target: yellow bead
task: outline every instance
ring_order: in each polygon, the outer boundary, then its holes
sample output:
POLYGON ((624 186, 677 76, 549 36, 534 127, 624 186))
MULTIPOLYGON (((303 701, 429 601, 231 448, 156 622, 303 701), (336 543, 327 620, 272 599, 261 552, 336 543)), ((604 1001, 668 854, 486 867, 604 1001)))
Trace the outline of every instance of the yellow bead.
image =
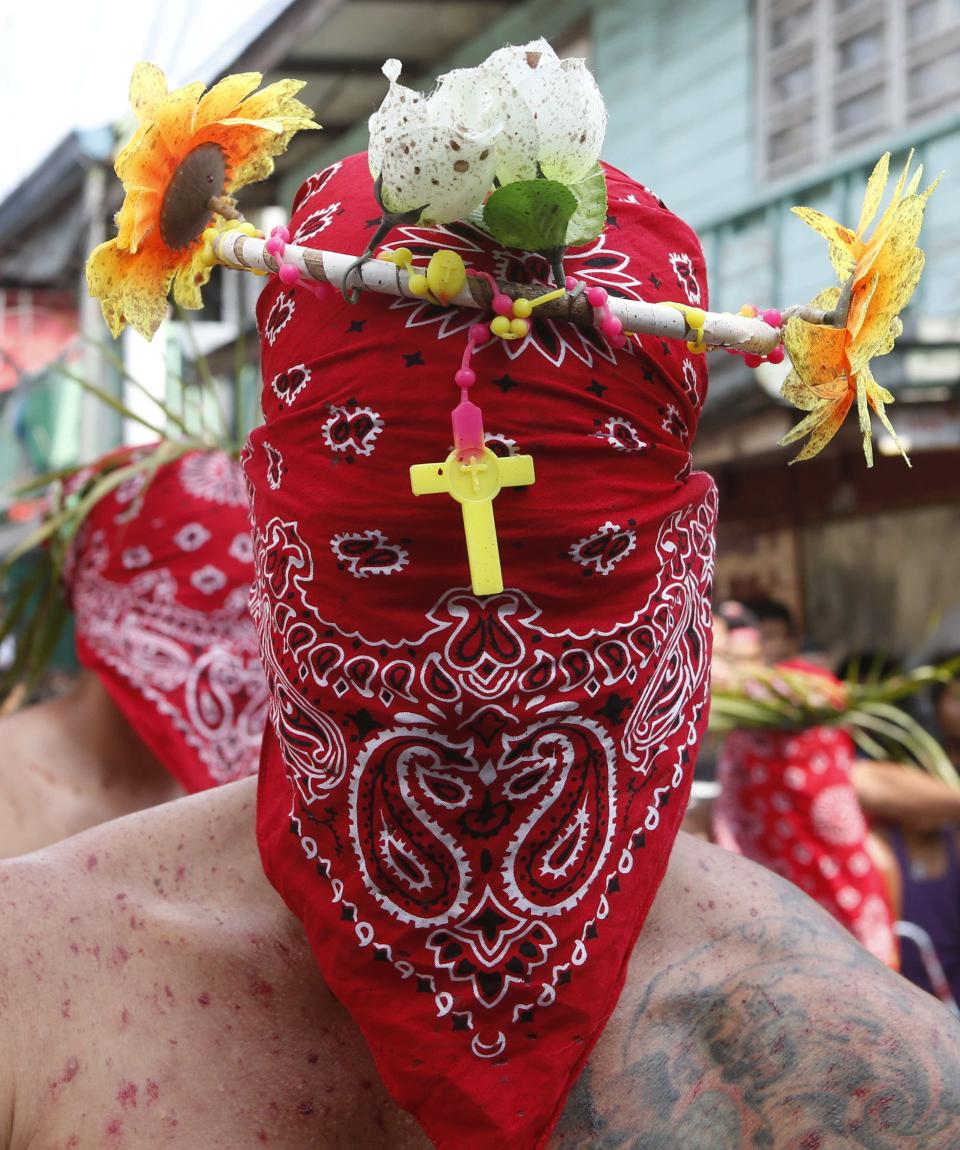
POLYGON ((220 233, 218 229, 214 227, 207 227, 202 233, 202 238, 205 243, 213 243, 217 238, 220 233))
POLYGON ((532 313, 533 308, 530 300, 524 298, 520 298, 513 301, 513 313, 515 317, 522 319, 528 318, 532 313))
POLYGON ((501 338, 511 335, 512 323, 506 316, 497 316, 490 324, 490 329, 493 334, 501 338))
POLYGON ((426 275, 427 281, 433 296, 445 305, 462 291, 466 284, 466 273, 463 259, 455 252, 445 249, 441 249, 433 254, 427 266, 426 275))
POLYGON ((204 266, 211 267, 215 265, 218 261, 210 245, 204 245, 200 253, 200 261, 204 266))
POLYGON ((245 221, 239 224, 239 229, 242 233, 254 238, 257 234, 257 230, 254 224, 247 221, 245 221))
POLYGON ((530 324, 526 319, 520 318, 515 318, 510 323, 510 334, 515 338, 522 338, 528 335, 530 328, 530 324))
POLYGON ((419 274, 409 276, 408 283, 408 287, 411 293, 417 296, 426 296, 428 289, 428 283, 425 275, 419 274))
POLYGON ((408 247, 396 248, 392 255, 392 261, 398 266, 402 268, 408 268, 412 262, 413 256, 412 252, 408 247))

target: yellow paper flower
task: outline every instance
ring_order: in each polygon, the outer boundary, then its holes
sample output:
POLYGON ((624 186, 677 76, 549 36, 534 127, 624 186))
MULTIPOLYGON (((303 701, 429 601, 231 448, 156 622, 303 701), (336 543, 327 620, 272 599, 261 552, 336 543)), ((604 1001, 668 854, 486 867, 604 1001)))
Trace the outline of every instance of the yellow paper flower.
POLYGON ((204 94, 204 84, 195 82, 169 93, 163 72, 151 63, 137 63, 131 80, 130 101, 140 126, 116 159, 115 169, 125 188, 125 200, 116 218, 118 236, 97 247, 87 262, 87 281, 91 295, 100 300, 105 320, 115 338, 128 323, 149 340, 165 316, 167 295, 173 280, 175 302, 188 310, 203 307, 199 288, 209 280, 211 268, 203 262, 202 231, 214 220, 215 202, 247 184, 266 178, 273 172, 273 157, 283 152, 297 130, 318 128, 311 110, 294 97, 304 83, 285 79, 256 92, 263 78, 259 72, 227 76, 204 94))
MULTIPOLYGON (((873 456, 870 412, 872 408, 909 464, 884 408, 895 398, 875 381, 869 366, 872 357, 889 353, 902 330, 899 314, 912 297, 924 265, 924 254, 916 245, 926 204, 939 180, 918 194, 922 164, 908 180, 912 151, 887 206, 868 239, 865 234, 875 217, 886 188, 890 155, 883 155, 869 178, 859 221, 855 232, 812 208, 793 208, 796 215, 829 241, 831 262, 851 296, 844 328, 814 324, 795 316, 787 322, 784 342, 794 368, 783 385, 782 395, 807 415, 781 442, 784 446, 808 436, 807 442, 792 462, 808 459, 819 453, 833 437, 856 400, 866 460, 872 466, 873 456)), ((837 306, 843 289, 835 286, 820 294, 808 307, 828 311, 837 306)))

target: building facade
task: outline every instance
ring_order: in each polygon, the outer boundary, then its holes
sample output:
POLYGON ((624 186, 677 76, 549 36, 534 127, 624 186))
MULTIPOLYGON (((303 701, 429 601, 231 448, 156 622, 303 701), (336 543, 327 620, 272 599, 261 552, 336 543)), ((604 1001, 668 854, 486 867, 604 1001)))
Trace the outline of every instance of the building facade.
POLYGON ((921 239, 928 262, 895 352, 874 364, 878 379, 897 396, 890 415, 913 459, 909 470, 879 427, 877 465, 867 472, 855 426, 849 426, 816 460, 787 467, 794 450, 775 446, 797 417, 776 399, 784 371, 746 369, 737 357, 715 356, 696 459, 715 474, 722 494, 717 587, 719 596, 772 594, 791 604, 813 642, 837 656, 863 648, 907 655, 960 601, 960 136, 960 0, 601 0, 591 9, 593 64, 611 112, 606 157, 646 182, 701 233, 710 277, 711 308, 736 311, 745 302, 767 307, 806 302, 835 281, 824 241, 789 213, 793 205, 810 205, 855 226, 867 177, 882 152, 891 151, 894 174, 912 148, 931 180, 943 171, 944 181, 929 203, 921 239))

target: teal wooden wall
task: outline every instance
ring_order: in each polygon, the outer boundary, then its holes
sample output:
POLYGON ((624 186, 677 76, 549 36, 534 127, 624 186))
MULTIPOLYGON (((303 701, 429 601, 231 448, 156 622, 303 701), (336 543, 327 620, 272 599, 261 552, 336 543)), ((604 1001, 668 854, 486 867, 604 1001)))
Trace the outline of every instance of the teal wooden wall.
POLYGON ((707 256, 712 307, 732 311, 746 301, 768 306, 803 302, 834 280, 824 242, 788 212, 792 204, 807 204, 855 223, 865 182, 876 159, 888 148, 901 160, 913 145, 930 176, 946 172, 943 184, 929 204, 921 242, 927 254, 927 270, 907 321, 921 315, 960 316, 960 116, 927 121, 895 137, 878 140, 770 187, 758 181, 755 148, 754 49, 753 7, 749 0, 596 0, 592 9, 593 66, 611 114, 604 157, 651 187, 669 206, 699 229, 707 256))
POLYGON ((752 192, 751 67, 752 31, 745 0, 600 0, 593 9, 593 67, 611 115, 604 157, 648 185, 677 213, 691 220, 735 208, 752 192))

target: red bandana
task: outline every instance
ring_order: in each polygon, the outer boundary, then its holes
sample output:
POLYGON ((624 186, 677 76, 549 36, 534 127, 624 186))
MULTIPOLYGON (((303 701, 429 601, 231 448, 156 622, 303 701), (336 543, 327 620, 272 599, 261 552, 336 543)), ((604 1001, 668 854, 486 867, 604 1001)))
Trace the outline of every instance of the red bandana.
POLYGON ((94 506, 71 553, 67 576, 76 623, 76 645, 79 661, 98 675, 123 714, 149 749, 191 793, 248 775, 257 769, 267 702, 256 633, 249 615, 248 600, 253 569, 247 496, 238 464, 225 454, 195 452, 159 469, 151 482, 137 474, 94 506))
MULTIPOLYGON (((470 592, 460 509, 446 495, 413 497, 409 465, 444 459, 450 449, 450 410, 459 398, 452 381, 476 312, 369 295, 356 306, 270 281, 259 302, 266 424, 252 433, 243 462, 253 490, 257 576, 254 611, 261 628, 275 730, 266 734, 261 771, 259 838, 267 875, 304 923, 325 978, 364 1032, 387 1087, 442 1149, 542 1147, 620 992, 631 950, 662 878, 685 803, 706 707, 715 495, 710 478, 690 470, 689 449, 705 390, 705 362, 681 344, 645 338, 642 347, 615 353, 597 333, 537 318, 528 338, 507 344, 493 338, 473 358, 488 445, 501 456, 530 451, 538 469, 535 486, 504 490, 494 503, 506 591, 479 599, 470 592)), ((567 255, 566 273, 630 298, 707 305, 703 257, 695 235, 641 186, 608 168, 609 220, 599 240, 567 255)), ((299 193, 291 228, 293 241, 343 252, 361 251, 379 214, 362 154, 312 176, 299 193)), ((390 237, 422 263, 440 246, 503 279, 548 285, 549 268, 542 257, 502 251, 472 225, 399 228, 390 237)))
MULTIPOLYGON (((898 961, 892 911, 883 877, 866 850, 867 827, 851 781, 855 745, 847 733, 832 728, 814 728, 796 732, 735 731, 726 739, 716 768, 721 791, 714 813, 715 838, 720 845, 764 865, 806 891, 860 940, 874 955, 895 968, 898 961)), ((819 670, 794 661, 790 666, 823 675, 819 670)))

